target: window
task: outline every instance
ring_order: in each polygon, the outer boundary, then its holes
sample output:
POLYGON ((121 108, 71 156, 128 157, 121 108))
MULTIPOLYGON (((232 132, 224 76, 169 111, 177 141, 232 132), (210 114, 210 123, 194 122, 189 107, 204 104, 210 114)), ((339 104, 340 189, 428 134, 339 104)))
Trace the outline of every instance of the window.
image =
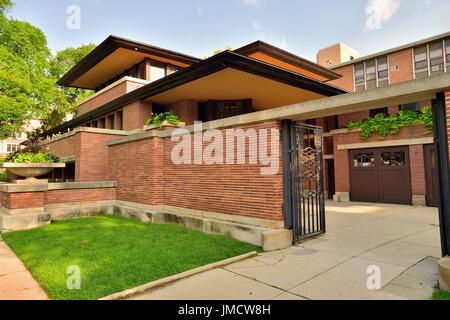
POLYGON ((356 154, 353 159, 353 164, 355 168, 368 168, 375 167, 375 158, 374 153, 358 153, 360 154, 356 154))
POLYGON ((374 117, 378 114, 384 114, 385 116, 388 115, 388 107, 384 107, 382 108, 378 108, 370 110, 369 115, 371 116, 369 117, 374 117))
POLYGON ((368 89, 385 86, 389 84, 389 73, 388 60, 387 56, 383 56, 372 60, 369 60, 364 63, 356 64, 354 78, 355 76, 355 87, 356 91, 360 91, 364 89, 368 89))
POLYGON ((150 73, 150 81, 153 82, 165 77, 166 75, 166 67, 164 63, 151 62, 150 73))
POLYGON ((429 45, 430 57, 430 62, 431 72, 432 74, 444 72, 444 68, 443 47, 443 43, 444 42, 440 41, 429 45))
POLYGON ((378 85, 379 87, 388 85, 389 76, 388 67, 388 61, 387 57, 379 57, 381 58, 377 58, 377 63, 378 81, 378 85))
POLYGON ((407 110, 417 112, 421 110, 421 106, 420 102, 414 102, 412 103, 404 104, 400 105, 400 111, 407 110))
POLYGON ((105 118, 101 118, 100 120, 99 118, 98 124, 98 128, 105 128, 106 119, 105 118))
POLYGON ((370 61, 367 61, 366 64, 366 73, 367 89, 377 88, 376 73, 376 61, 374 60, 370 61))
POLYGON ((428 75, 428 61, 427 46, 423 46, 414 49, 414 54, 415 70, 416 78, 420 78, 427 77, 428 75))
POLYGON ((445 40, 446 48, 446 58, 447 72, 450 72, 450 38, 445 40))
POLYGON ((19 150, 19 144, 15 143, 7 143, 7 153, 11 153, 15 152, 19 150))
POLYGON ((118 113, 117 111, 117 130, 123 130, 123 111, 119 111, 118 113))
POLYGON ((218 101, 217 104, 217 115, 218 119, 221 119, 236 116, 242 114, 244 109, 243 102, 244 101, 218 101))
POLYGON ((364 68, 364 64, 359 64, 355 65, 355 81, 356 91, 360 91, 361 89, 365 89, 365 79, 364 68))
POLYGON ((109 128, 109 129, 113 129, 114 131, 115 125, 115 118, 114 114, 112 114, 108 116, 109 128))
POLYGON ((394 167, 405 166, 406 164, 406 159, 405 152, 382 152, 381 155, 381 162, 382 166, 389 167, 394 167))

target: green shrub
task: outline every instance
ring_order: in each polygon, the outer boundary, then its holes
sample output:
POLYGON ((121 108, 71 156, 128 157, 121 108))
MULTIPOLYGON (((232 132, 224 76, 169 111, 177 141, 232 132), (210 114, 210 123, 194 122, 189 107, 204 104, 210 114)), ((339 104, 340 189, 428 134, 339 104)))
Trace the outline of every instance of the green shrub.
POLYGON ((146 125, 156 125, 157 128, 161 130, 163 122, 166 121, 170 124, 174 125, 178 125, 180 122, 179 118, 171 112, 167 112, 163 113, 157 114, 152 114, 152 117, 147 120, 146 125))
POLYGON ((432 111, 432 107, 425 107, 418 113, 413 111, 405 110, 400 111, 399 114, 386 116, 383 114, 378 114, 363 121, 350 121, 347 126, 348 129, 361 129, 361 137, 368 140, 374 133, 378 133, 383 138, 391 134, 398 134, 402 126, 418 124, 422 123, 426 126, 428 134, 430 132, 433 126, 432 111))
POLYGON ((0 170, 0 181, 8 181, 8 174, 6 170, 0 170))
POLYGON ((55 163, 60 161, 60 160, 57 156, 50 152, 46 153, 40 152, 36 153, 28 152, 19 152, 21 151, 14 153, 7 156, 3 158, 0 162, 26 163, 55 163))

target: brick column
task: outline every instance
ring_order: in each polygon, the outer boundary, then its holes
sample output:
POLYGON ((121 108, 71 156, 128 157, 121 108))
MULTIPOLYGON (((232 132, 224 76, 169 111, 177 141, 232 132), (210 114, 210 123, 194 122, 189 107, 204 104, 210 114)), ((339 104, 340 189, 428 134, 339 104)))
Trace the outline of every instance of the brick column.
POLYGON ((424 154, 423 145, 412 145, 409 147, 410 153, 410 162, 411 178, 412 200, 412 204, 415 206, 426 206, 426 180, 424 160, 424 154))
POLYGON ((335 194, 333 198, 334 201, 343 202, 350 202, 350 179, 349 156, 347 150, 338 150, 337 147, 341 142, 341 135, 333 135, 334 143, 334 157, 335 179, 335 194))

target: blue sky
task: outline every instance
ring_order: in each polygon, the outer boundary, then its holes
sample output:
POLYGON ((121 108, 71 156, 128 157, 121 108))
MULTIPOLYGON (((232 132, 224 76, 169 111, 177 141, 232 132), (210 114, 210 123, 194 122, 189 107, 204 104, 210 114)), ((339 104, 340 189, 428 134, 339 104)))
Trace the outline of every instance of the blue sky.
POLYGON ((214 50, 227 47, 237 48, 258 39, 274 44, 309 59, 314 60, 318 49, 342 41, 365 55, 434 35, 450 31, 450 0, 444 0, 221 0, 129 0, 125 1, 113 0, 15 0, 16 4, 10 15, 16 19, 28 21, 42 29, 47 36, 50 47, 54 51, 87 43, 100 44, 110 33, 200 57, 210 55, 214 50), (66 11, 70 5, 79 6, 81 15, 80 29, 69 29, 66 24, 69 17, 66 11))

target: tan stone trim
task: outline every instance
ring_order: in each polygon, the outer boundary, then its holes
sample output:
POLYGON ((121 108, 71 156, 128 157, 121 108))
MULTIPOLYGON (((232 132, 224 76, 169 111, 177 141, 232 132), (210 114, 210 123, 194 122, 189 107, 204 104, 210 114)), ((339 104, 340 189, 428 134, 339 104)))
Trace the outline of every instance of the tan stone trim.
POLYGON ((327 154, 329 155, 324 155, 324 160, 330 160, 334 159, 334 155, 332 154, 327 154))
POLYGON ((434 143, 433 137, 428 137, 426 138, 404 139, 374 142, 360 143, 348 144, 338 145, 337 148, 339 150, 345 150, 360 149, 368 148, 391 147, 396 146, 419 145, 430 144, 434 143))
POLYGON ((53 190, 62 190, 85 189, 113 188, 117 186, 117 181, 103 181, 101 182, 75 182, 59 183, 37 184, 6 184, 0 185, 0 192, 12 193, 33 192, 43 192, 53 190))
POLYGON ((78 103, 78 106, 80 106, 110 90, 124 82, 128 81, 145 85, 150 83, 150 81, 132 77, 128 76, 126 76, 122 78, 113 83, 99 91, 83 100, 82 102, 78 103))
POLYGON ((131 202, 116 200, 116 205, 122 207, 135 208, 142 211, 164 212, 181 216, 187 216, 210 219, 246 225, 256 226, 275 229, 280 229, 284 227, 284 221, 271 220, 244 216, 233 215, 215 212, 211 212, 177 207, 164 205, 157 206, 141 204, 131 202))
POLYGON ((68 138, 82 132, 98 134, 105 134, 112 135, 125 136, 136 133, 134 132, 136 131, 131 131, 115 130, 98 128, 82 127, 77 127, 71 131, 58 136, 54 138, 48 139, 41 143, 42 146, 64 139, 68 138))

